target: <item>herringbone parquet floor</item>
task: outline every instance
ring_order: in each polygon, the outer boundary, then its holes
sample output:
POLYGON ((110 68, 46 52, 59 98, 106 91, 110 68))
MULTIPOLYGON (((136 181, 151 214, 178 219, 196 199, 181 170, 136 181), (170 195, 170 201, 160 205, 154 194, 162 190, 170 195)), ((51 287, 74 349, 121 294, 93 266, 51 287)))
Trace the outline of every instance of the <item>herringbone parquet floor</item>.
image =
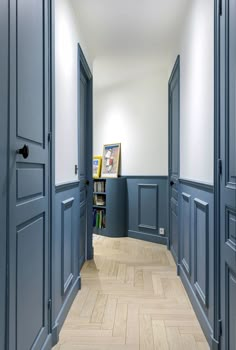
POLYGON ((82 288, 75 300, 60 334, 60 341, 54 350, 199 350, 205 350, 209 348, 179 277, 176 274, 176 268, 172 256, 166 247, 151 243, 127 238, 115 239, 95 236, 94 243, 94 260, 85 263, 82 270, 82 288))

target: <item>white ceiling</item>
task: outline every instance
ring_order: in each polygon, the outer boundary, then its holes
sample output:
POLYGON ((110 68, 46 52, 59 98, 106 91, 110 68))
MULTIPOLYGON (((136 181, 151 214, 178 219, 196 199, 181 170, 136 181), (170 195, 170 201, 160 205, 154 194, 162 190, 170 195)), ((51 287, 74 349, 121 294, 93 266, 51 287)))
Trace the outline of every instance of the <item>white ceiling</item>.
POLYGON ((124 55, 168 55, 176 43, 186 12, 188 5, 192 0, 71 0, 72 3, 78 17, 79 26, 89 51, 93 59, 99 56, 124 55))

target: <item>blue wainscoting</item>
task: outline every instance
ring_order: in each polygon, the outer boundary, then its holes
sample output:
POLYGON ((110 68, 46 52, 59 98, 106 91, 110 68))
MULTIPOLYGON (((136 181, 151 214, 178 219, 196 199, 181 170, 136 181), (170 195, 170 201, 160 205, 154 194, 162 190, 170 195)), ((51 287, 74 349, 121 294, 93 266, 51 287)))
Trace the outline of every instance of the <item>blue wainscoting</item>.
POLYGON ((57 186, 55 193, 55 232, 53 232, 53 255, 52 259, 53 263, 53 272, 52 276, 53 282, 52 284, 53 288, 53 316, 53 344, 57 343, 60 330, 66 317, 72 303, 80 287, 79 256, 79 224, 80 212, 79 197, 80 195, 79 182, 75 182, 57 186))
POLYGON ((203 184, 181 179, 179 189, 180 205, 180 266, 178 266, 178 271, 186 289, 202 327, 205 334, 211 345, 214 323, 214 233, 213 222, 214 206, 214 201, 213 186, 203 184))
POLYGON ((168 202, 167 203, 168 194, 167 190, 168 178, 164 176, 148 177, 139 177, 135 176, 133 177, 127 176, 127 196, 128 206, 127 204, 128 212, 128 236, 130 237, 144 240, 157 243, 166 244, 168 235, 167 228, 168 202), (164 228, 165 235, 160 235, 159 230, 160 228, 164 228))

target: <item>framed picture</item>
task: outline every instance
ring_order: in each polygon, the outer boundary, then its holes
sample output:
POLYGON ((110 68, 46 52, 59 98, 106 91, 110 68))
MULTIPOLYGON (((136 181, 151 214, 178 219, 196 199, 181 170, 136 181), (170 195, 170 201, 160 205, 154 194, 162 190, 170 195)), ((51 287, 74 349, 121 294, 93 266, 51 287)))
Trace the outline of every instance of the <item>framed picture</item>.
POLYGON ((118 177, 120 161, 120 154, 121 146, 120 142, 115 144, 110 144, 104 145, 103 149, 102 168, 102 177, 111 178, 118 177))
POLYGON ((93 159, 93 178, 99 178, 101 174, 101 168, 102 160, 102 156, 94 156, 93 159))

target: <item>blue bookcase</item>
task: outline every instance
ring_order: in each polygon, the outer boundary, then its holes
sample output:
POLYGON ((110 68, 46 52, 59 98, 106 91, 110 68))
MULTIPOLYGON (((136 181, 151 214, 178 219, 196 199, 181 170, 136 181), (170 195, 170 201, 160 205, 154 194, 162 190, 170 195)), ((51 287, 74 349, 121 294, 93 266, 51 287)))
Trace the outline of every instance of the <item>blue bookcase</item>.
POLYGON ((127 193, 126 178, 118 178, 110 179, 100 178, 98 179, 94 179, 93 206, 93 231, 94 233, 110 237, 122 237, 127 236, 127 209, 126 205, 127 201, 127 193))

